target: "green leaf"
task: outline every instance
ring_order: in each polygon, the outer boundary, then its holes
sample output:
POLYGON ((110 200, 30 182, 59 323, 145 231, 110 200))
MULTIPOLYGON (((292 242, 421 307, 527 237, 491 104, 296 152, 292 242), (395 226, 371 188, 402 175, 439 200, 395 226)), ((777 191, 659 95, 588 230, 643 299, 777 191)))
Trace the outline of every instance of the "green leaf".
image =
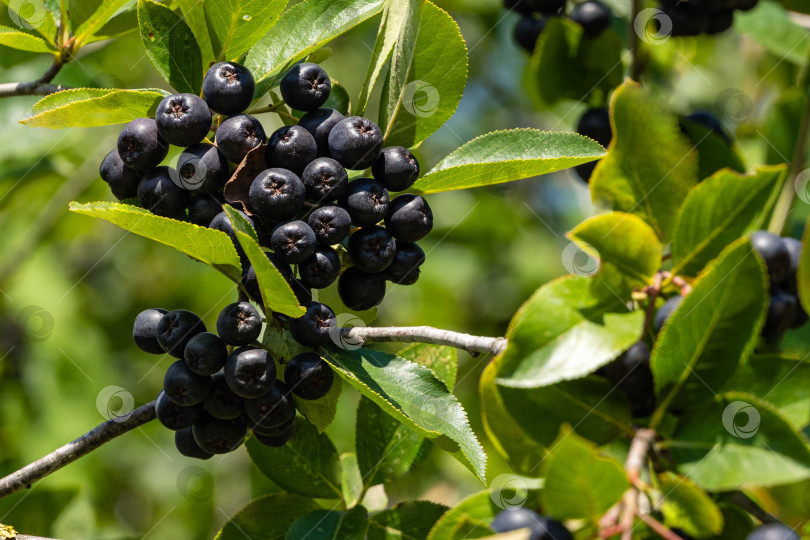
POLYGON ((288 9, 282 14, 278 22, 253 46, 248 54, 245 64, 252 72, 256 81, 255 97, 259 97, 279 81, 284 72, 296 62, 302 59, 328 42, 381 11, 385 0, 305 0, 288 9))
POLYGON ((37 36, 8 27, 0 25, 0 45, 6 46, 12 48, 31 52, 52 53, 56 50, 45 40, 37 36))
POLYGON ((629 80, 615 90, 611 104, 611 120, 614 136, 606 157, 597 165, 590 182, 591 194, 594 202, 604 203, 616 210, 637 214, 650 224, 662 240, 668 239, 676 220, 677 210, 691 189, 698 181, 698 156, 680 129, 677 117, 647 90, 629 80))
POLYGON ((741 173, 747 172, 740 156, 724 138, 711 128, 699 123, 692 121, 687 118, 680 118, 680 124, 696 147, 699 155, 699 178, 706 178, 725 167, 741 173))
POLYGON ((449 14, 429 1, 425 1, 415 42, 410 39, 397 43, 388 77, 382 91, 379 116, 379 124, 384 133, 384 140, 387 145, 416 146, 441 127, 454 113, 460 101, 467 78, 468 57, 466 45, 457 24, 449 14))
POLYGON ((316 400, 306 400, 294 395, 296 410, 306 418, 321 433, 331 424, 335 417, 337 412, 337 404, 342 391, 341 379, 335 379, 328 393, 324 396, 316 400))
POLYGON ((526 70, 524 87, 532 98, 542 107, 548 107, 564 99, 580 102, 587 100, 594 103, 604 103, 612 90, 621 84, 623 75, 622 54, 622 41, 615 32, 606 31, 596 38, 583 37, 582 27, 566 18, 549 17, 526 70))
POLYGON ((319 506, 311 499, 290 493, 273 493, 253 500, 223 526, 216 536, 214 540, 242 540, 247 537, 253 540, 283 540, 290 526, 298 519, 316 510, 319 506))
POLYGON ((473 139, 451 153, 414 184, 413 189, 425 193, 432 193, 497 184, 554 172, 599 159, 605 155, 605 150, 596 142, 574 133, 543 132, 532 129, 515 129, 489 133, 473 139))
POLYGON ((137 3, 133 3, 130 8, 129 5, 111 19, 88 40, 88 43, 96 42, 111 39, 122 36, 138 28, 137 3))
POLYGON ((787 167, 781 166, 760 168, 752 175, 741 175, 729 170, 721 170, 698 185, 687 197, 678 215, 672 237, 673 274, 694 276, 701 270, 728 245, 741 237, 765 226, 784 183, 787 167))
POLYGON ((797 136, 801 131, 801 124, 804 112, 808 104, 808 96, 800 87, 792 87, 784 90, 777 100, 769 109, 763 135, 764 139, 768 141, 766 148, 765 161, 769 164, 782 164, 791 161, 797 142, 797 136))
POLYGON ((56 129, 71 127, 93 127, 124 123, 142 117, 153 117, 158 104, 165 96, 164 92, 150 89, 138 90, 127 90, 82 88, 66 90, 49 95, 37 102, 31 110, 31 115, 19 121, 29 127, 46 127, 56 129))
POLYGON ((364 507, 359 506, 347 511, 317 510, 299 519, 292 525, 287 534, 286 540, 364 540, 369 524, 368 512, 364 507))
POLYGON ((214 64, 216 59, 213 50, 205 18, 204 7, 205 1, 201 2, 198 0, 174 0, 174 4, 179 8, 182 14, 195 36, 201 52, 203 69, 207 71, 208 67, 214 64))
POLYGON ((565 426, 560 433, 543 465, 545 480, 543 495, 545 510, 558 519, 588 519, 594 522, 620 499, 630 485, 621 463, 612 458, 601 455, 594 444, 575 433, 569 426, 565 426))
POLYGON ((254 269, 266 311, 278 312, 293 317, 299 317, 304 314, 306 310, 299 303, 288 283, 278 270, 269 260, 264 250, 260 245, 255 230, 244 216, 231 206, 227 205, 223 207, 233 225, 238 240, 254 269))
POLYGON ((362 501, 360 499, 364 493, 363 489, 364 485, 363 478, 359 469, 357 455, 353 453, 345 453, 340 456, 342 497, 345 502, 347 507, 353 507, 362 501))
POLYGON ((659 420, 665 408, 683 391, 683 395, 679 397, 678 404, 688 409, 707 399, 727 381, 740 363, 745 361, 755 345, 768 303, 767 277, 763 263, 755 253, 748 239, 741 239, 728 247, 719 257, 712 262, 695 282, 691 293, 686 297, 659 334, 652 352, 651 363, 657 395, 662 398, 652 424, 659 420))
POLYGON ((636 287, 641 287, 648 284, 660 267, 663 248, 654 231, 638 216, 619 212, 614 212, 593 217, 580 224, 567 235, 583 244, 584 249, 594 252, 595 257, 600 261, 600 273, 598 278, 618 286, 611 292, 616 294, 629 293, 636 287), (614 280, 607 275, 617 276, 614 280))
POLYGON ((673 439, 666 446, 681 472, 708 491, 729 491, 751 486, 772 486, 810 478, 810 450, 804 437, 791 427, 773 405, 748 393, 733 392, 720 395, 711 403, 683 417, 676 428, 673 439))
MULTIPOLYGON (((797 283, 800 301, 806 312, 810 307, 810 249, 806 250, 803 249, 799 264, 797 275, 797 283)), ((810 216, 804 229, 803 241, 803 245, 810 245, 806 242, 810 242, 810 216)))
POLYGON ((663 498, 658 504, 664 516, 664 521, 667 526, 677 528, 694 538, 701 538, 716 537, 723 529, 724 522, 722 512, 707 493, 688 479, 666 471, 659 476, 660 488, 663 498))
POLYGON ((428 501, 408 501, 400 503, 393 507, 382 512, 372 515, 368 535, 368 540, 417 540, 427 538, 431 529, 439 519, 449 508, 443 505, 428 501))
MULTIPOLYGON (((25 27, 40 34, 48 43, 55 47, 55 40, 57 32, 56 26, 56 22, 52 8, 49 1, 34 3, 17 0, 0 0, 0 4, 5 5, 8 13, 6 21, 10 21, 19 27, 25 27), (22 15, 18 12, 24 11, 22 15)), ((56 6, 56 11, 58 11, 58 2, 56 6)))
POLYGON ((748 34, 769 52, 776 56, 780 60, 785 60, 798 65, 803 65, 807 62, 808 54, 807 30, 791 20, 790 16, 784 8, 776 3, 763 1, 754 9, 747 12, 738 12, 735 16, 735 28, 741 32, 748 34))
POLYGON ((147 210, 125 204, 110 202, 99 202, 83 204, 71 202, 69 207, 71 211, 108 221, 128 231, 172 247, 194 259, 213 267, 237 283, 241 280, 241 268, 240 261, 232 242, 225 233, 192 224, 154 215, 147 210))
POLYGON ((368 68, 357 103, 356 114, 363 115, 371 93, 385 64, 396 50, 396 56, 392 59, 393 71, 401 76, 407 77, 407 68, 409 67, 419 27, 424 0, 403 0, 386 2, 382 15, 381 22, 368 68))
POLYGON ((248 438, 246 446, 251 459, 262 473, 278 486, 290 492, 312 497, 331 499, 341 497, 339 456, 332 442, 326 434, 318 433, 315 427, 301 417, 295 419, 295 435, 286 445, 275 448, 263 445, 253 437, 248 438))
MULTIPOLYGON (((495 516, 506 508, 498 493, 493 493, 488 490, 471 495, 446 512, 432 528, 426 540, 461 540, 469 538, 481 538, 496 534, 489 527, 495 516), (496 500, 502 504, 496 504, 496 500)), ((537 496, 536 491, 529 491, 523 495, 527 498, 524 502, 525 506, 531 508, 536 506, 537 496)), ((504 502, 511 504, 508 500, 504 502)))
POLYGON ((237 61, 265 34, 269 31, 278 20, 279 16, 287 4, 287 0, 205 0, 204 5, 204 12, 214 53, 218 61, 227 60, 237 61))
POLYGON ((420 456, 420 452, 424 439, 416 432, 385 412, 370 399, 362 397, 357 409, 355 443, 358 463, 365 485, 374 485, 384 483, 407 473, 420 456))
POLYGON ((193 32, 182 18, 167 7, 152 0, 138 0, 138 15, 141 38, 147 55, 159 73, 177 92, 199 94, 203 76, 201 51, 193 32))
POLYGON ((77 44, 77 48, 86 43, 93 37, 96 32, 102 29, 105 24, 113 18, 113 16, 127 4, 129 0, 104 0, 95 3, 96 9, 91 13, 86 13, 86 18, 80 25, 76 26, 74 21, 72 21, 75 29, 73 33, 77 44))
POLYGON ((342 84, 335 80, 332 80, 332 88, 329 96, 323 106, 325 108, 332 108, 341 112, 344 116, 348 116, 351 105, 350 98, 348 92, 342 84))
POLYGON ((455 384, 458 367, 458 358, 457 349, 451 347, 417 343, 404 348, 396 353, 399 357, 424 366, 432 370, 434 374, 440 381, 444 382, 447 388, 452 390, 455 384))
POLYGON ((432 440, 452 455, 484 481, 486 457, 482 448, 469 425, 466 411, 441 381, 437 379, 429 369, 387 353, 365 349, 348 351, 332 348, 325 353, 325 358, 340 376, 365 396, 373 401, 386 412, 422 436, 432 440))
POLYGON ((544 285, 520 308, 513 318, 507 331, 508 345, 499 360, 498 385, 518 388, 534 388, 551 385, 561 381, 581 378, 608 363, 640 339, 644 318, 643 310, 629 311, 623 302, 615 298, 601 299, 594 294, 590 279, 578 276, 566 276, 544 285))

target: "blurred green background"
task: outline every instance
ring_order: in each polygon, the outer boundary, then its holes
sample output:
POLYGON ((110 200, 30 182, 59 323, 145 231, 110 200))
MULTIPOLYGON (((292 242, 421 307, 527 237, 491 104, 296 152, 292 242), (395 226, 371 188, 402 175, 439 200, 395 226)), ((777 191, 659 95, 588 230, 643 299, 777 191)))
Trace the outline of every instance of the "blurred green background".
MULTIPOLYGON (((132 344, 131 325, 136 313, 149 307, 193 309, 211 327, 220 308, 236 299, 232 284, 218 273, 171 250, 100 221, 67 213, 68 201, 113 200, 106 185, 97 176, 99 162, 114 144, 119 127, 54 131, 17 124, 37 97, 16 97, 0 101, 0 346, 0 474, 7 474, 104 421, 96 397, 128 391, 139 405, 156 397, 171 358, 145 355, 132 344)), ((430 196, 437 226, 423 244, 428 256, 420 281, 413 287, 392 287, 379 311, 378 325, 429 325, 483 335, 503 335, 512 314, 537 287, 566 271, 561 260, 566 231, 594 212, 586 185, 569 171, 500 186, 430 196)), ((25 491, 0 501, 0 522, 12 524, 21 532, 71 539, 207 538, 255 495, 276 489, 252 468, 244 450, 203 462, 191 461, 175 452, 172 433, 153 422, 107 445, 25 491)), ((797 67, 772 55, 739 31, 717 37, 672 40, 653 49, 645 81, 682 115, 699 109, 714 111, 735 136, 749 168, 767 161, 773 145, 762 135, 776 100, 796 75, 797 67), (730 87, 741 92, 744 115, 717 97, 730 87)), ((438 0, 457 19, 470 51, 470 76, 464 97, 454 118, 416 151, 424 171, 468 139, 493 130, 517 127, 571 130, 585 105, 573 102, 541 112, 530 102, 522 77, 529 57, 514 45, 510 34, 518 16, 502 10, 500 0, 438 0)), ((89 46, 59 74, 57 81, 74 87, 167 88, 148 60, 136 32, 118 39, 89 46)), ((427 461, 387 488, 390 502, 424 497, 450 505, 481 487, 467 470, 436 449, 427 461)), ((323 66, 355 96, 359 93, 379 19, 372 19, 331 44, 333 55, 323 66)), ((478 377, 489 358, 461 354, 457 393, 469 413, 474 430, 484 440, 476 392, 478 377)), ((5 49, 0 50, 1 82, 34 80, 48 68, 49 57, 5 49)), ((344 386, 338 418, 328 431, 341 452, 352 449, 357 393, 344 386)), ((792 232, 799 235, 808 209, 800 200, 789 224, 792 232)), ((508 470, 487 442, 490 478, 508 470)), ((805 351, 810 338, 806 332, 789 336, 786 348, 805 351)), ((626 14, 628 1, 610 2, 616 15, 626 14)), ((121 397, 100 403, 101 409, 121 407, 121 397)), ((278 123, 268 115, 261 116, 270 132, 278 123)), ((615 20, 615 30, 626 34, 627 22, 615 20)), ((2 8, 0 24, 12 25, 2 8)))

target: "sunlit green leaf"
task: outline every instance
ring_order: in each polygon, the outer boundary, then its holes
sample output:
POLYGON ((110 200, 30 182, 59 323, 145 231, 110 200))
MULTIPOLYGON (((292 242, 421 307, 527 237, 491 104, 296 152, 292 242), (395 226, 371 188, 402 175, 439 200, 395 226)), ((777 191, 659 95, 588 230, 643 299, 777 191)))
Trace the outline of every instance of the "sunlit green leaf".
POLYGON ((283 540, 290 526, 298 519, 316 510, 319 506, 311 499, 290 493, 273 493, 253 500, 223 526, 216 536, 214 540, 241 540, 247 537, 253 540, 283 540))
POLYGON ((82 88, 66 90, 49 95, 37 102, 32 108, 30 115, 19 122, 29 127, 47 127, 55 129, 70 127, 92 127, 123 123, 142 117, 152 117, 159 103, 165 96, 165 92, 150 89, 140 90, 127 90, 82 88))
POLYGON ((666 471, 659 476, 659 480, 662 499, 659 504, 664 517, 664 523, 670 527, 678 528, 694 538, 705 538, 714 537, 723 530, 723 514, 707 493, 688 479, 666 471))
POLYGON ((219 60, 239 60, 278 20, 279 16, 287 4, 287 0, 205 0, 204 5, 205 16, 215 56, 219 60))
POLYGON ((8 27, 0 25, 0 45, 6 46, 12 48, 31 52, 50 53, 56 51, 47 41, 37 36, 8 27))

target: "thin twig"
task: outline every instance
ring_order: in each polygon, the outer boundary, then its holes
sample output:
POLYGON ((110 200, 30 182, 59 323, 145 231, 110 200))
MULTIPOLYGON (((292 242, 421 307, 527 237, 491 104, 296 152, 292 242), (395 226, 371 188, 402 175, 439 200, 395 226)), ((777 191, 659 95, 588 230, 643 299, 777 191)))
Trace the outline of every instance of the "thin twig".
POLYGON ((682 538, 650 515, 648 514, 637 513, 637 517, 643 521, 646 525, 662 538, 666 540, 682 540, 682 538))
POLYGON ((731 501, 736 505, 752 515, 765 524, 774 523, 780 523, 780 521, 774 516, 763 509, 742 492, 736 492, 731 497, 731 501))
POLYGON ((71 87, 55 84, 41 83, 35 82, 20 83, 16 82, 6 83, 0 83, 0 98, 7 97, 33 95, 44 96, 64 90, 71 89, 71 87))
POLYGON ((16 492, 49 475, 92 451, 115 438, 155 419, 155 402, 152 401, 137 408, 127 415, 106 421, 80 437, 32 463, 1 479, 0 480, 0 499, 16 492))
POLYGON ((412 343, 416 342, 450 346, 467 351, 474 355, 482 353, 487 354, 498 355, 505 350, 507 343, 506 338, 476 336, 424 326, 416 327, 359 327, 341 328, 341 337, 354 343, 362 344, 368 342, 401 342, 412 343))
POLYGON ((623 496, 623 506, 618 529, 621 533, 622 540, 632 540, 633 524, 635 517, 638 512, 638 498, 644 486, 640 476, 656 435, 655 431, 645 428, 639 428, 632 441, 625 464, 625 470, 632 485, 623 496))

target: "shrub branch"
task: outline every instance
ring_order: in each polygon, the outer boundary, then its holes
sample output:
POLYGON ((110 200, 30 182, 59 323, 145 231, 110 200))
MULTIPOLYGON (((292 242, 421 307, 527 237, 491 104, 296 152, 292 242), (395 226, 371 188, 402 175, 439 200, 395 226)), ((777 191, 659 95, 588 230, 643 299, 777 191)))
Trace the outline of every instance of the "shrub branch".
POLYGON ((482 353, 487 354, 498 355, 505 350, 507 343, 506 338, 477 336, 424 326, 414 327, 359 327, 341 328, 341 337, 351 342, 362 344, 368 342, 391 342, 424 343, 449 346, 464 350, 475 356, 482 353))

